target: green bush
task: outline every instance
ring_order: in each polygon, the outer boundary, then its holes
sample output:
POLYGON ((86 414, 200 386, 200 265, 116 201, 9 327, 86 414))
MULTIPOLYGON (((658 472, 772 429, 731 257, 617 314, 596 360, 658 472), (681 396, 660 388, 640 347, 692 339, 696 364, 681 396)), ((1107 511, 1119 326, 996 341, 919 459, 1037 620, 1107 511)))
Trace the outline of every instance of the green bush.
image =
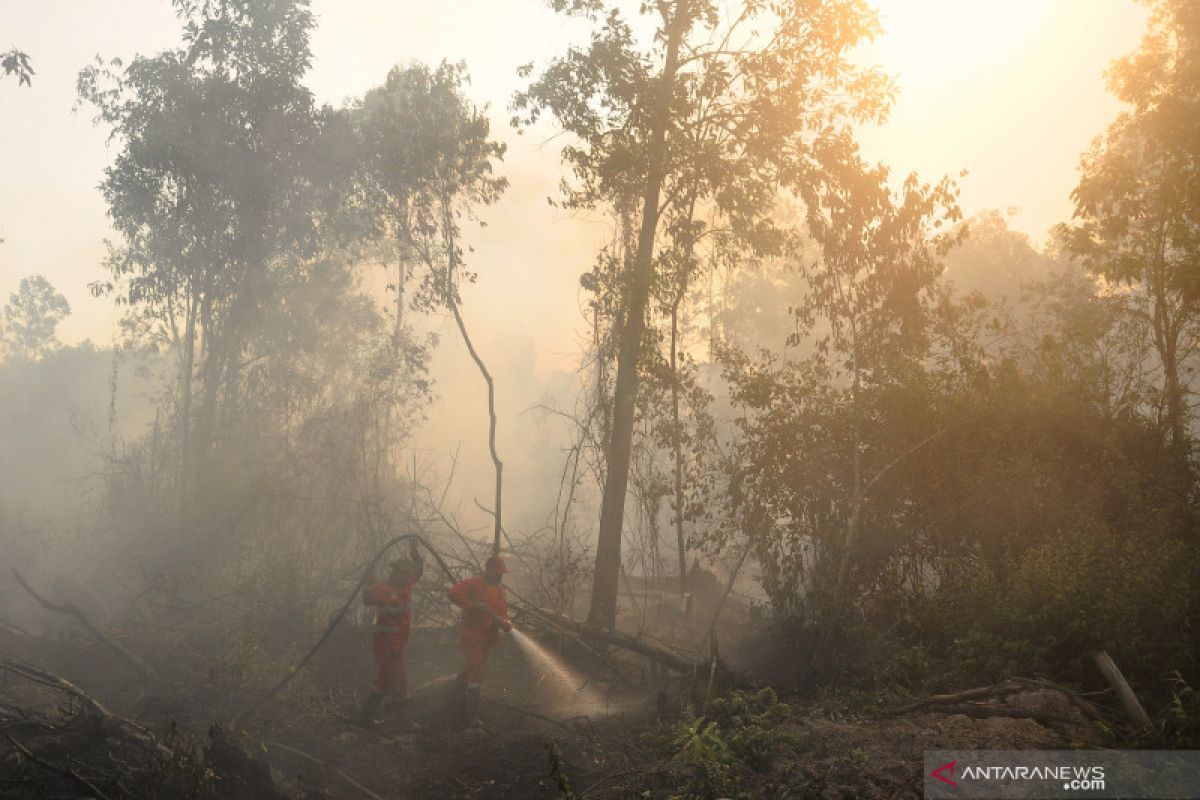
POLYGON ((1159 725, 1160 739, 1158 745, 1174 749, 1193 749, 1200 748, 1200 691, 1190 686, 1180 673, 1176 672, 1171 678, 1172 690, 1172 698, 1159 725))
POLYGON ((716 722, 701 717, 681 722, 677 728, 672 743, 675 750, 671 765, 684 777, 681 798, 688 800, 704 800, 728 796, 735 786, 732 773, 732 754, 716 722))
POLYGON ((1078 674, 1092 675, 1091 655, 1100 649, 1110 652, 1130 677, 1149 682, 1162 673, 1164 666, 1179 665, 1188 654, 1182 631, 1186 629, 1193 564, 1188 548, 1179 541, 1141 535, 1124 536, 1102 529, 1079 529, 1027 551, 1018 562, 1010 582, 1010 632, 1044 649, 1047 657, 1078 674))
POLYGON ((734 691, 729 696, 714 699, 703 716, 691 716, 653 734, 659 745, 668 749, 680 792, 677 796, 689 800, 708 800, 732 796, 737 784, 735 777, 739 770, 763 771, 769 767, 772 758, 783 745, 791 742, 792 738, 777 727, 792 714, 791 707, 779 701, 773 689, 765 688, 757 692, 734 691))
POLYGON ((790 741, 790 737, 778 730, 778 726, 792 714, 792 709, 780 701, 772 688, 768 687, 754 693, 738 690, 725 697, 715 699, 710 705, 706 716, 717 724, 732 755, 755 771, 764 771, 769 765, 772 757, 781 745, 790 741))
MULTIPOLYGON (((1184 668, 1193 661, 1189 602, 1195 583, 1195 560, 1189 547, 1177 539, 1143 531, 1126 535, 1095 524, 1062 532, 1022 551, 1014 547, 1007 573, 1000 579, 980 565, 944 582, 922 606, 920 631, 926 650, 938 660, 940 677, 948 683, 994 682, 1016 674, 1046 674, 1064 681, 1087 684, 1097 679, 1091 656, 1100 649, 1110 653, 1131 680, 1144 686, 1157 684, 1165 666, 1184 668)), ((886 668, 889 675, 897 678, 905 659, 898 655, 899 662, 886 668)))

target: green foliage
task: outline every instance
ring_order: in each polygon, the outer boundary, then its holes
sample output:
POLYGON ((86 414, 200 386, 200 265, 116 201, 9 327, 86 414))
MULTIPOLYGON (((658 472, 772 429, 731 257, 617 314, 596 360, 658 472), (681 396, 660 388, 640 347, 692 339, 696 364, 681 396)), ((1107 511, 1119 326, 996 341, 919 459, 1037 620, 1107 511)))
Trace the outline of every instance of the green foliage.
POLYGON ((4 354, 22 360, 31 361, 43 358, 59 346, 56 332, 57 326, 70 314, 70 306, 64 297, 41 274, 21 279, 17 292, 11 293, 2 313, 0 332, 0 344, 4 345, 4 354))
POLYGON ((170 598, 180 581, 247 583, 256 597, 306 617, 315 617, 328 564, 354 560, 387 522, 361 509, 408 508, 408 485, 391 455, 427 398, 427 339, 396 335, 361 280, 360 266, 372 234, 362 207, 379 199, 362 188, 367 155, 357 114, 318 107, 304 81, 311 59, 309 39, 314 22, 307 0, 175 0, 182 42, 152 55, 97 64, 79 74, 78 94, 112 135, 116 154, 101 185, 118 237, 93 292, 115 296, 128 344, 152 347, 169 355, 154 429, 113 456, 107 500, 114 524, 136 540, 144 579, 170 598))
POLYGON ((658 732, 655 746, 670 753, 670 762, 677 775, 682 797, 697 800, 735 796, 737 772, 749 769, 758 772, 766 770, 781 747, 793 743, 793 737, 778 730, 778 726, 792 714, 790 707, 779 701, 773 689, 768 687, 756 692, 737 690, 727 696, 713 699, 704 715, 684 719, 658 732))
POLYGON ((1171 700, 1158 726, 1161 738, 1166 746, 1172 749, 1194 749, 1200 746, 1200 691, 1190 685, 1177 670, 1171 677, 1171 700))
POLYGON ((557 788, 555 796, 556 800, 577 800, 578 796, 572 788, 568 776, 566 775, 563 758, 556 742, 551 739, 546 742, 551 776, 557 788))
MULTIPOLYGON (((1020 327, 992 332, 987 320, 1001 312, 972 297, 934 296, 926 309, 928 348, 923 358, 879 357, 852 400, 832 365, 817 358, 785 360, 732 353, 725 359, 735 396, 749 412, 742 422, 743 491, 767 508, 774 525, 756 543, 765 586, 775 614, 797 616, 796 630, 820 625, 848 537, 857 470, 867 490, 860 517, 861 536, 851 552, 846 601, 861 621, 839 654, 850 673, 875 672, 883 684, 904 686, 934 678, 956 686, 1038 671, 1067 681, 1094 678, 1089 653, 1106 648, 1142 685, 1154 682, 1164 663, 1188 670, 1194 663, 1194 512, 1173 479, 1172 441, 1151 416, 1155 395, 1145 384, 1146 333, 1086 277, 1064 269, 1037 305, 1026 307, 1020 327), (871 639, 885 643, 881 653, 863 646, 871 639), (891 663, 913 657, 924 664, 891 663)), ((812 643, 795 640, 802 658, 812 643)))
POLYGON ((698 717, 678 724, 672 743, 675 752, 671 763, 685 778, 681 797, 687 800, 702 800, 727 796, 735 785, 731 768, 732 755, 717 722, 698 717))
POLYGON ((777 730, 778 725, 792 715, 792 708, 779 701, 774 689, 766 687, 755 693, 737 690, 725 697, 713 699, 705 716, 719 726, 730 753, 755 771, 764 771, 769 765, 772 757, 782 745, 791 741, 789 736, 777 730))
POLYGON ((0 71, 5 75, 11 75, 16 77, 19 85, 31 85, 32 78, 35 73, 31 66, 28 55, 22 51, 15 48, 0 54, 0 71))
POLYGON ((506 147, 490 138, 490 123, 484 111, 471 105, 462 92, 469 81, 464 65, 443 63, 433 70, 421 64, 392 68, 381 87, 369 91, 353 111, 361 133, 362 156, 358 176, 372 226, 398 253, 401 269, 393 286, 400 300, 415 309, 428 310, 458 302, 458 281, 475 279, 473 274, 465 271, 459 226, 478 207, 494 203, 508 186, 506 178, 494 176, 495 163, 502 160, 506 147), (406 283, 415 279, 416 290, 405 296, 406 283))
MULTIPOLYGON (((547 114, 574 140, 561 151, 572 177, 562 183, 566 207, 609 210, 621 223, 617 241, 600 251, 596 268, 583 284, 595 296, 593 324, 599 375, 597 408, 608 406, 607 361, 616 357, 611 419, 604 413, 605 487, 598 540, 591 617, 614 625, 625 500, 633 455, 635 420, 653 394, 641 391, 644 370, 657 360, 645 354, 667 340, 671 420, 654 432, 671 446, 675 463, 675 521, 683 563, 682 520, 707 504, 706 487, 689 480, 699 498, 685 503, 682 486, 684 426, 679 395, 688 386, 679 363, 678 310, 704 263, 743 262, 781 252, 791 235, 780 208, 783 197, 802 195, 845 164, 857 165, 847 132, 856 121, 881 118, 890 98, 890 85, 880 72, 855 65, 849 53, 878 32, 877 18, 861 0, 795 4, 749 3, 735 9, 710 1, 638 5, 634 20, 623 3, 553 1, 557 12, 585 17, 592 25, 591 41, 556 58, 514 101, 514 125, 534 126, 547 114), (670 336, 646 336, 650 327, 670 325, 670 336), (647 314, 655 305, 664 311, 656 320, 647 314)), ((637 482, 647 518, 654 519, 667 490, 662 476, 648 469, 637 482)), ((696 439, 703 439, 707 411, 701 401, 691 408, 696 439)))
POLYGON ((1162 371, 1163 422, 1169 432, 1175 458, 1172 468, 1178 478, 1186 469, 1188 423, 1190 419, 1191 366, 1185 362, 1200 340, 1200 297, 1195 266, 1200 255, 1200 140, 1195 135, 1195 121, 1200 113, 1200 57, 1194 44, 1200 35, 1200 16, 1191 0, 1151 0, 1151 21, 1139 49, 1115 63, 1109 75, 1111 89, 1127 107, 1083 158, 1081 179, 1072 196, 1075 203, 1074 222, 1060 226, 1058 234, 1068 251, 1078 256, 1092 272, 1125 289, 1116 293, 1132 313, 1140 315, 1153 333, 1154 348, 1162 371))

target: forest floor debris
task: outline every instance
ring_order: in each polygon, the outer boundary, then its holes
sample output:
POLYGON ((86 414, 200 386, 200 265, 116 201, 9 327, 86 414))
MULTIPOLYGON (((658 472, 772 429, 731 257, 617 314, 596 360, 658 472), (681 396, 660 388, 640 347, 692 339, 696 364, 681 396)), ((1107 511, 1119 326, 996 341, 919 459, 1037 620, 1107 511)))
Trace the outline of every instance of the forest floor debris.
MULTIPOLYGON (((340 630, 302 678, 236 732, 223 726, 254 693, 248 686, 206 686, 205 660, 196 653, 191 672, 169 672, 165 663, 153 665, 173 687, 147 695, 142 680, 110 648, 78 640, 52 640, 3 631, 0 651, 43 664, 45 669, 10 660, 15 672, 0 683, 0 797, 88 794, 96 797, 483 798, 566 797, 564 785, 581 798, 666 797, 690 789, 703 798, 706 785, 733 786, 744 797, 919 797, 921 753, 926 748, 1065 748, 1094 742, 1095 723, 1086 700, 1040 681, 1016 680, 963 693, 932 697, 883 713, 856 713, 776 702, 773 694, 740 692, 709 704, 701 717, 675 713, 661 720, 657 685, 629 688, 603 664, 576 659, 595 699, 583 709, 529 665, 514 645, 498 648, 485 687, 484 730, 461 730, 454 722, 456 648, 452 631, 417 630, 411 647, 415 718, 422 729, 410 733, 385 709, 374 729, 363 729, 350 722, 370 681, 370 658, 363 630, 340 630), (704 763, 706 742, 727 749, 714 763, 704 763), (756 708, 729 711, 739 702, 756 708)), ((624 656, 623 670, 637 674, 636 656, 624 656)), ((688 694, 681 681, 672 688, 684 705, 688 694)))

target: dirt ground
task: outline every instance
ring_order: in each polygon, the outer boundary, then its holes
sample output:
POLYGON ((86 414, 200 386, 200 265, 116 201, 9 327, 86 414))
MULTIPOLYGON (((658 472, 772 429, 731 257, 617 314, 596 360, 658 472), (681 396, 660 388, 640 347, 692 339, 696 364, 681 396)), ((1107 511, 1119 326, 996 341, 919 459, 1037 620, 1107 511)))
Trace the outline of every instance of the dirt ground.
MULTIPOLYGON (((410 643, 410 670, 418 732, 407 732, 385 706, 377 726, 366 730, 352 723, 372 678, 368 628, 341 628, 297 682, 243 723, 241 732, 230 734, 228 723, 262 693, 262 676, 233 675, 229 663, 213 661, 201 648, 174 652, 152 663, 162 682, 149 682, 107 647, 83 638, 53 639, 0 632, 0 656, 29 662, 68 679, 112 710, 165 737, 177 729, 204 741, 215 723, 266 772, 283 797, 334 798, 544 798, 560 796, 548 753, 552 742, 561 756, 561 775, 585 798, 666 797, 669 788, 662 780, 661 756, 644 746, 643 732, 654 725, 665 692, 678 694, 679 684, 668 684, 639 657, 618 658, 618 667, 638 685, 627 685, 595 663, 560 682, 508 640, 494 649, 485 686, 482 731, 459 728, 448 705, 459 656, 454 630, 416 630, 410 643)), ((765 772, 741 776, 743 796, 779 798, 896 798, 920 796, 922 750, 935 748, 1058 748, 1078 745, 1087 721, 1076 719, 1055 729, 1019 715, 984 719, 930 712, 895 718, 854 717, 800 704, 782 727, 792 741, 765 772)), ((39 797, 44 785, 30 785, 28 758, 14 757, 6 732, 33 748, 42 745, 25 727, 6 731, 0 726, 0 797, 39 797), (4 773, 17 762, 25 771, 4 773)), ((21 714, 52 713, 64 698, 12 676, 0 679, 0 704, 21 714)), ((236 793, 233 778, 213 796, 256 796, 236 793)), ((132 790, 110 796, 141 796, 132 790)))

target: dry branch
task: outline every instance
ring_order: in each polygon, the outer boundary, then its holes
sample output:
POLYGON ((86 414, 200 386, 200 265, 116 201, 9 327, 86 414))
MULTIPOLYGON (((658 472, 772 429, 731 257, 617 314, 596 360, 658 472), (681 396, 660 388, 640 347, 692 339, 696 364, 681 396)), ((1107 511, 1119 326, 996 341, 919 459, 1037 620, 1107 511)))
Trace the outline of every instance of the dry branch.
POLYGON ((69 778, 87 789, 99 800, 108 800, 108 796, 99 790, 96 786, 69 767, 58 766, 38 756, 32 751, 23 745, 11 735, 7 735, 8 740, 26 757, 33 762, 52 772, 69 778))
POLYGON ((1096 708, 1076 692, 1044 680, 1015 677, 997 684, 958 692, 931 696, 886 712, 885 716, 892 717, 922 711, 950 714, 960 714, 977 718, 996 717, 1029 718, 1046 725, 1075 725, 1076 721, 1060 715, 1023 707, 1002 705, 1009 696, 1031 691, 1051 691, 1063 696, 1089 719, 1098 720, 1103 719, 1096 708))
POLYGON ((988 699, 1020 691, 1018 685, 1011 681, 1006 681, 999 684, 987 686, 950 694, 934 695, 887 712, 886 716, 898 716, 921 710, 933 706, 942 706, 982 699, 988 699))
POLYGON ((110 711, 101 703, 79 687, 64 678, 25 662, 13 659, 0 658, 0 669, 29 681, 63 692, 71 697, 83 707, 87 713, 100 719, 105 730, 119 730, 126 734, 135 736, 161 753, 170 756, 169 751, 158 742, 157 737, 147 728, 124 717, 119 716, 110 711))
POLYGON ((601 642, 642 655, 675 671, 686 674, 694 673, 697 665, 693 662, 678 654, 665 648, 618 631, 579 623, 560 615, 529 605, 521 605, 521 609, 550 623, 572 632, 585 639, 601 642))
POLYGON ((285 751, 300 757, 318 766, 324 770, 331 770, 349 784, 374 800, 384 800, 381 796, 362 785, 339 769, 330 766, 325 762, 311 755, 291 746, 277 742, 265 741, 264 744, 269 748, 273 748, 285 751))
POLYGON ((108 646, 115 652, 135 667, 145 677, 158 682, 162 682, 148 665, 93 624, 79 607, 70 602, 56 603, 48 600, 38 593, 23 577, 15 567, 13 573, 17 581, 25 591, 31 595, 42 607, 51 612, 65 614, 75 617, 95 638, 108 646))

